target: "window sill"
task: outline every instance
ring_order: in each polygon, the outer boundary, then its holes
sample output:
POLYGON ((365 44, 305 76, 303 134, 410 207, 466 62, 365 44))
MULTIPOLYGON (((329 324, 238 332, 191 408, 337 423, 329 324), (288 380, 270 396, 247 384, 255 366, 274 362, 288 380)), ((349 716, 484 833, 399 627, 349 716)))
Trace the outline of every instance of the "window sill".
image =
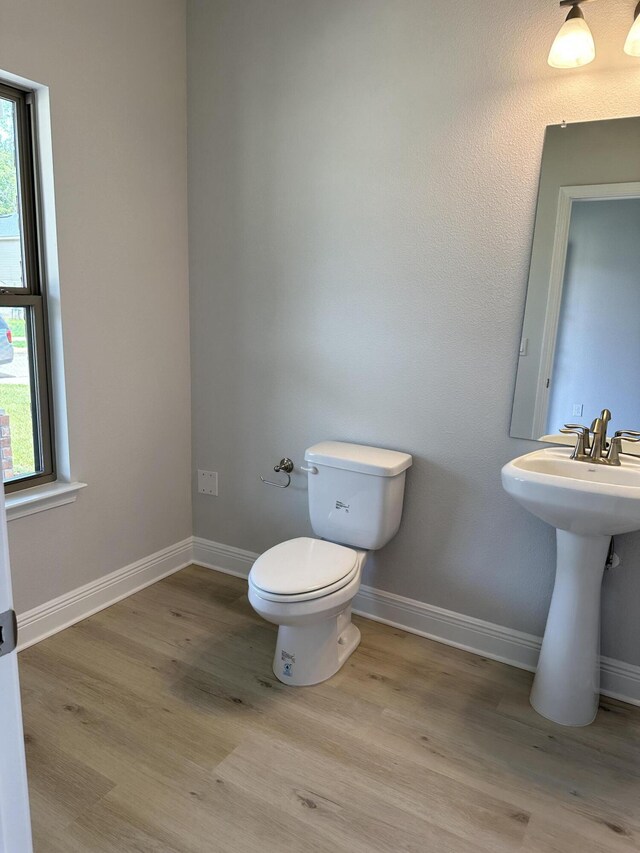
POLYGON ((87 486, 83 482, 64 482, 58 481, 7 495, 5 501, 7 522, 9 521, 75 502, 79 491, 87 486))

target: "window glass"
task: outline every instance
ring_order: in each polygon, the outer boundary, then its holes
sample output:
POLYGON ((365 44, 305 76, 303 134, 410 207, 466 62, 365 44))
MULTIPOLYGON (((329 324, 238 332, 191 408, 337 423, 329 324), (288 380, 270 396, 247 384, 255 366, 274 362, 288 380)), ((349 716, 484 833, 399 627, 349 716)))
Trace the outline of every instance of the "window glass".
POLYGON ((0 440, 3 480, 7 482, 40 473, 34 440, 34 398, 32 382, 32 371, 28 308, 18 307, 0 307, 0 440))
POLYGON ((5 288, 24 287, 23 247, 19 198, 19 175, 17 154, 16 105, 12 100, 0 98, 0 287, 5 288))

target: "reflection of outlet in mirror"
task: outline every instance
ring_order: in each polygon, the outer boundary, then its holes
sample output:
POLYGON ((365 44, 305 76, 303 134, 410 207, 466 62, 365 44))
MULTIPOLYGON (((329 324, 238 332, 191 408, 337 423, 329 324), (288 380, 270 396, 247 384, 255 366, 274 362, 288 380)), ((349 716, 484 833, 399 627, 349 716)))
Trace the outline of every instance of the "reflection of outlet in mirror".
POLYGON ((217 472, 211 472, 202 470, 198 470, 198 493, 214 496, 218 496, 218 476, 217 472))

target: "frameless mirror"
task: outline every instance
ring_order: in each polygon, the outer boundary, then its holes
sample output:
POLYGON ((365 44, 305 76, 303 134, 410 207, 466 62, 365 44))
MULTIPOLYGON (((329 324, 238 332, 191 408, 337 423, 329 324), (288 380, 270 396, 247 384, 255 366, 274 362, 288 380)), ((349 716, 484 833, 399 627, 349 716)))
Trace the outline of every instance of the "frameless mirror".
POLYGON ((511 426, 512 437, 573 443, 573 438, 559 435, 559 429, 567 422, 589 425, 605 406, 614 413, 610 429, 640 429, 640 395, 637 390, 637 378, 640 374, 640 117, 547 127, 545 136, 525 313, 519 356, 511 426))

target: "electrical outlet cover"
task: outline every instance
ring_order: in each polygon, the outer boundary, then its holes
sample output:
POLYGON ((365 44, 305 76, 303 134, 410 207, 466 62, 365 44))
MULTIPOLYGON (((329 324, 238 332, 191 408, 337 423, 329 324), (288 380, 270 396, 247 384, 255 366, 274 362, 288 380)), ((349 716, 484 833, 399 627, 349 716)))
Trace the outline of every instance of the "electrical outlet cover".
POLYGON ((198 492, 205 495, 216 496, 218 495, 218 476, 217 472, 206 471, 198 469, 198 492))

